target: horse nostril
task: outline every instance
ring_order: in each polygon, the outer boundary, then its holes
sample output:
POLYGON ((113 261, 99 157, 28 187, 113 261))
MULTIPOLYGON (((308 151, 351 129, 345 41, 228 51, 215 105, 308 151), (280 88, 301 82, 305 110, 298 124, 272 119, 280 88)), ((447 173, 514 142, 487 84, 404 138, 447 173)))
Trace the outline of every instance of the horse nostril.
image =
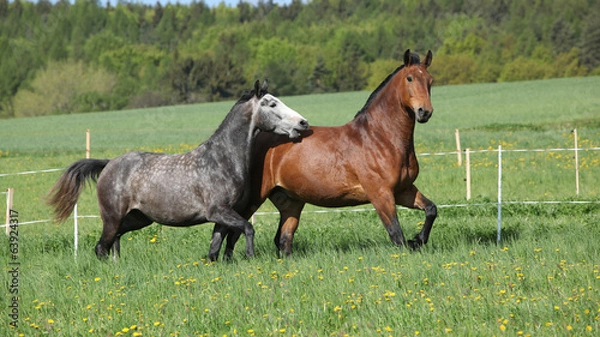
POLYGON ((302 119, 299 124, 303 127, 305 128, 309 126, 308 121, 304 119, 302 119))

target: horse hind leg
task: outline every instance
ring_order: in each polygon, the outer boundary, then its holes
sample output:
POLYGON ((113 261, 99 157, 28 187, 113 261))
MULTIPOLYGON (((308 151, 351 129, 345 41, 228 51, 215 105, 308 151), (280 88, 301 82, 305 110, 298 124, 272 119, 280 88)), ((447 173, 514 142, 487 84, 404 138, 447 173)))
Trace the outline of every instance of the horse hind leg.
MULTIPOLYGON (((95 252, 98 259, 104 260, 108 257, 110 250, 118 239, 117 237, 120 220, 112 219, 107 219, 103 217, 103 230, 100 238, 95 248, 95 252)), ((120 244, 119 242, 118 247, 120 251, 120 244)))
POLYGON ((113 256, 113 261, 120 257, 120 239, 122 235, 130 231, 137 230, 146 227, 153 222, 138 210, 131 210, 121 221, 118 216, 103 216, 103 221, 104 223, 102 235, 95 248, 96 254, 99 259, 103 259, 107 258, 110 251, 112 250, 113 256))

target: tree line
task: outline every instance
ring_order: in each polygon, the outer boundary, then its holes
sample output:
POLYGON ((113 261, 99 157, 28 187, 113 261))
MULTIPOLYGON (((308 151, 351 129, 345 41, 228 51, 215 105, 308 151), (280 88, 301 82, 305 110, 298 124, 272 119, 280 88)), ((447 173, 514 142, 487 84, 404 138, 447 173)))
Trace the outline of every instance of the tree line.
POLYGON ((572 76, 600 75, 600 21, 595 17, 600 11, 600 3, 595 0, 556 0, 536 1, 506 0, 427 0, 423 1, 343 0, 293 0, 288 5, 278 5, 269 0, 254 5, 241 1, 233 8, 224 4, 210 8, 202 0, 186 5, 157 3, 153 6, 138 3, 85 0, 60 0, 54 4, 46 0, 34 2, 0 0, 0 118, 123 109, 235 99, 257 79, 269 78, 272 92, 278 95, 291 95, 373 89, 400 64, 402 53, 408 48, 422 54, 429 50, 434 52, 434 64, 430 69, 437 85, 528 80, 572 76))

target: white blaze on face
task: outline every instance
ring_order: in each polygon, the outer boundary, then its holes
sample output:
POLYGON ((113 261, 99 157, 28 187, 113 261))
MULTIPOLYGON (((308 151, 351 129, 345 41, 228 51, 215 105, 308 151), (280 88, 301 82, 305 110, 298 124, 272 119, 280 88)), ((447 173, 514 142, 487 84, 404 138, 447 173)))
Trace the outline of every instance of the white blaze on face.
POLYGON ((286 105, 276 97, 269 94, 267 94, 261 98, 259 102, 259 113, 262 114, 262 119, 264 120, 273 127, 272 131, 278 134, 282 134, 287 135, 291 138, 295 138, 300 136, 299 131, 308 129, 308 124, 306 119, 297 112, 286 105))

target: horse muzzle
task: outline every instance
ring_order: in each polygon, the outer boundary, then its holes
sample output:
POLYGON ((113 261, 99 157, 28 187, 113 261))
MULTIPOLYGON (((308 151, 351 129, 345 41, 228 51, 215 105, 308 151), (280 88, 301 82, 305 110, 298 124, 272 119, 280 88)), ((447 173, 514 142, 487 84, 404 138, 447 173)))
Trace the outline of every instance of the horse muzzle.
POLYGON ((305 119, 301 119, 300 121, 296 123, 296 124, 288 133, 289 138, 291 139, 298 138, 301 136, 301 132, 309 129, 309 124, 307 120, 305 119))
POLYGON ((421 107, 415 111, 415 114, 417 122, 421 123, 425 123, 429 120, 433 113, 433 109, 429 110, 427 110, 421 107))

